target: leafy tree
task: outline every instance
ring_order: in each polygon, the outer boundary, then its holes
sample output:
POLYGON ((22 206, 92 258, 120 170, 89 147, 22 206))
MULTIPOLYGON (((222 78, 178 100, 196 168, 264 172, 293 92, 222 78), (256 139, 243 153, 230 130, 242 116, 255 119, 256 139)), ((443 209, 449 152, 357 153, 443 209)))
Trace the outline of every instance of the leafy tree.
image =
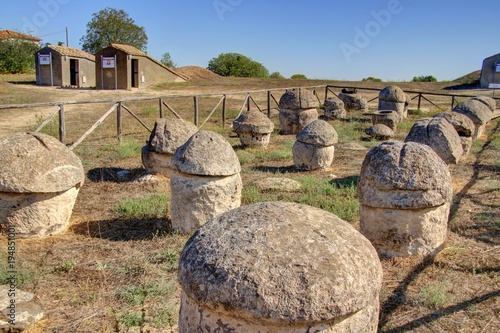
POLYGON ((276 72, 271 73, 269 76, 270 78, 277 79, 285 79, 285 78, 281 73, 276 71, 276 72))
POLYGON ((223 76, 246 77, 252 77, 265 78, 269 77, 269 71, 260 63, 255 61, 250 58, 238 53, 222 53, 218 57, 210 59, 207 69, 208 69, 217 74, 223 76))
POLYGON ((169 52, 162 54, 161 63, 162 63, 166 66, 172 68, 176 68, 177 66, 173 61, 170 56, 169 52))
POLYGON ((368 78, 363 78, 362 81, 375 82, 381 82, 383 81, 379 78, 373 77, 366 77, 368 78))
POLYGON ((437 80, 434 76, 430 75, 428 76, 417 76, 413 77, 412 82, 437 82, 437 80))
POLYGON ((31 41, 20 39, 4 39, 0 41, 0 73, 4 74, 9 73, 14 74, 32 72, 35 68, 35 52, 39 50, 39 46, 31 41))
POLYGON ((308 78, 303 74, 295 74, 291 76, 291 79, 304 79, 304 80, 308 78))
POLYGON ((135 47, 140 50, 145 51, 148 39, 144 27, 136 25, 133 19, 129 17, 127 13, 123 10, 119 10, 112 8, 106 8, 93 14, 91 21, 87 23, 87 30, 86 35, 81 38, 82 49, 90 53, 94 53, 103 48, 107 47, 111 43, 127 44, 135 47))

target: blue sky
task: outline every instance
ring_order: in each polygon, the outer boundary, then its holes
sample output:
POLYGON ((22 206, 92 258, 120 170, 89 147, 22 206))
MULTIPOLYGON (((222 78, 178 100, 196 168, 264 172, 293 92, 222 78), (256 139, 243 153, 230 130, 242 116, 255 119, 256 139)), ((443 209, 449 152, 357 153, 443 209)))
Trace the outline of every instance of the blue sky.
POLYGON ((241 53, 263 64, 271 72, 277 71, 287 77, 299 72, 310 78, 349 80, 358 80, 370 76, 397 81, 410 81, 414 76, 432 75, 441 80, 451 80, 481 67, 484 58, 500 52, 500 3, 496 0, 457 1, 433 0, 360 0, 356 1, 294 0, 169 0, 116 1, 108 0, 92 1, 70 0, 18 0, 3 2, 0 17, 0 29, 9 29, 24 32, 34 29, 36 35, 53 44, 65 40, 65 26, 69 32, 69 46, 81 48, 80 41, 93 14, 107 7, 125 10, 136 24, 145 27, 148 38, 147 53, 158 59, 167 51, 178 66, 194 65, 206 67, 210 59, 226 52, 241 53))

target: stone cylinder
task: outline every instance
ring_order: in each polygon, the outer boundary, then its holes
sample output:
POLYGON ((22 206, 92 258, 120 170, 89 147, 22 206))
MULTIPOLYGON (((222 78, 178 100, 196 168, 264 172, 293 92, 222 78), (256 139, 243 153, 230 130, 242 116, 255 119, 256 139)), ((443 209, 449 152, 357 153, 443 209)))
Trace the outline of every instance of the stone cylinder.
POLYGON ((79 158, 63 144, 56 139, 48 135, 40 133, 16 133, 0 138, 0 190, 0 225, 2 230, 14 230, 16 237, 22 238, 41 237, 55 234, 61 232, 67 228, 76 199, 85 177, 83 167, 79 158))
POLYGON ((307 125, 318 118, 317 108, 319 107, 319 103, 315 95, 310 90, 298 88, 296 89, 287 90, 281 97, 279 103, 280 133, 285 135, 292 134, 296 134, 302 130, 307 125))
POLYGON ((452 195, 451 174, 446 164, 429 146, 413 142, 404 143, 397 141, 387 141, 370 150, 363 162, 357 190, 360 203, 360 223, 361 231, 372 243, 381 255, 392 257, 422 256, 435 254, 441 250, 446 239, 447 223, 452 195))
POLYGON ((320 209, 300 204, 283 202, 264 202, 237 208, 214 218, 201 227, 187 242, 181 254, 178 276, 182 289, 179 319, 179 332, 271 332, 275 333, 338 332, 377 332, 379 305, 379 291, 381 286, 382 270, 377 254, 371 243, 350 225, 336 216, 320 209))
POLYGON ((378 110, 391 110, 396 111, 400 118, 400 121, 404 119, 407 115, 408 107, 407 95, 403 91, 402 89, 396 86, 391 86, 386 87, 380 91, 378 98, 379 101, 378 106, 378 110))
POLYGON ((371 113, 371 120, 373 125, 381 124, 385 125, 391 129, 391 130, 396 131, 399 122, 400 122, 401 118, 397 111, 391 110, 379 110, 379 111, 371 113))
POLYGON ((334 149, 334 144, 338 142, 338 135, 334 128, 328 123, 322 120, 315 120, 308 125, 300 132, 296 136, 297 140, 294 144, 292 151, 295 168, 299 170, 307 170, 328 169, 333 161, 335 148, 334 149))
POLYGON ((243 147, 250 147, 265 148, 269 143, 271 134, 274 128, 274 125, 270 119, 260 111, 249 111, 244 113, 233 121, 233 129, 237 134, 243 147))
POLYGON ((172 227, 175 232, 184 233, 190 233, 203 224, 209 219, 219 214, 240 206, 241 200, 242 181, 240 174, 241 169, 239 161, 233 149, 227 140, 217 133, 206 131, 198 131, 186 143, 177 149, 172 159, 172 165, 175 169, 170 181, 171 193, 170 210, 172 227))
POLYGON ((473 140, 479 137, 483 134, 486 124, 491 120, 492 114, 491 109, 482 101, 475 99, 470 99, 456 106, 453 111, 464 115, 470 118, 474 124, 475 128, 473 135, 473 140))
POLYGON ((197 127, 192 123, 176 118, 169 119, 161 118, 156 121, 147 144, 143 147, 141 156, 143 164, 147 171, 154 173, 158 173, 170 178, 173 171, 171 164, 172 157, 178 147, 185 143, 193 134, 197 132, 197 127))
POLYGON ((463 152, 461 160, 466 158, 469 153, 473 143, 472 136, 475 130, 475 126, 471 119, 464 115, 460 113, 456 112, 444 112, 435 115, 434 118, 443 118, 451 124, 454 128, 459 136, 462 147, 463 152))

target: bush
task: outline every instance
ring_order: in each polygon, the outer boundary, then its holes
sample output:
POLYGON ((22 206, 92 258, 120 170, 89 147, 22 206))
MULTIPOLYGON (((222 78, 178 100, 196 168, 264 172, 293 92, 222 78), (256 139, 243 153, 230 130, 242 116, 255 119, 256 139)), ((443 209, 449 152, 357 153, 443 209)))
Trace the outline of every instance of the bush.
POLYGON ((35 67, 35 52, 39 50, 39 46, 33 42, 20 39, 5 39, 0 41, 0 74, 13 74, 34 72, 35 67))
POLYGON ((362 81, 375 82, 381 82, 383 81, 379 78, 371 77, 366 77, 368 78, 363 78, 362 81))
POLYGON ((282 75, 281 74, 280 72, 274 72, 270 74, 269 77, 275 79, 284 79, 286 78, 282 75))
POLYGON ((268 78, 269 74, 268 70, 260 63, 255 61, 250 58, 238 53, 222 53, 218 57, 210 59, 207 69, 217 74, 222 76, 245 77, 268 78))
POLYGON ((430 75, 428 76, 417 76, 413 77, 412 82, 437 82, 437 80, 434 76, 430 75))
POLYGON ((304 79, 304 80, 308 78, 303 74, 295 74, 291 76, 291 79, 304 79))

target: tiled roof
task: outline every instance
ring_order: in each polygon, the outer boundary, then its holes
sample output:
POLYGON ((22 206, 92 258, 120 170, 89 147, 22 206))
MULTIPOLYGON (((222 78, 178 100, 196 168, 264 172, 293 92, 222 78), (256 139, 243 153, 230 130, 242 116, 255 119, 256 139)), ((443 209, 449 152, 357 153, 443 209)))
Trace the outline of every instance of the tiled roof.
POLYGON ((75 57, 87 59, 93 61, 95 61, 95 56, 86 52, 72 47, 62 46, 52 45, 48 45, 47 47, 54 50, 60 54, 64 56, 75 57))
POLYGON ((124 52, 133 56, 142 56, 147 58, 169 71, 175 75, 187 81, 191 80, 188 76, 181 74, 166 66, 164 64, 148 55, 148 54, 130 45, 114 43, 111 43, 110 46, 124 52))
POLYGON ((0 33, 0 39, 15 38, 23 39, 38 42, 42 40, 42 39, 30 35, 24 34, 10 30, 1 30, 0 33))

